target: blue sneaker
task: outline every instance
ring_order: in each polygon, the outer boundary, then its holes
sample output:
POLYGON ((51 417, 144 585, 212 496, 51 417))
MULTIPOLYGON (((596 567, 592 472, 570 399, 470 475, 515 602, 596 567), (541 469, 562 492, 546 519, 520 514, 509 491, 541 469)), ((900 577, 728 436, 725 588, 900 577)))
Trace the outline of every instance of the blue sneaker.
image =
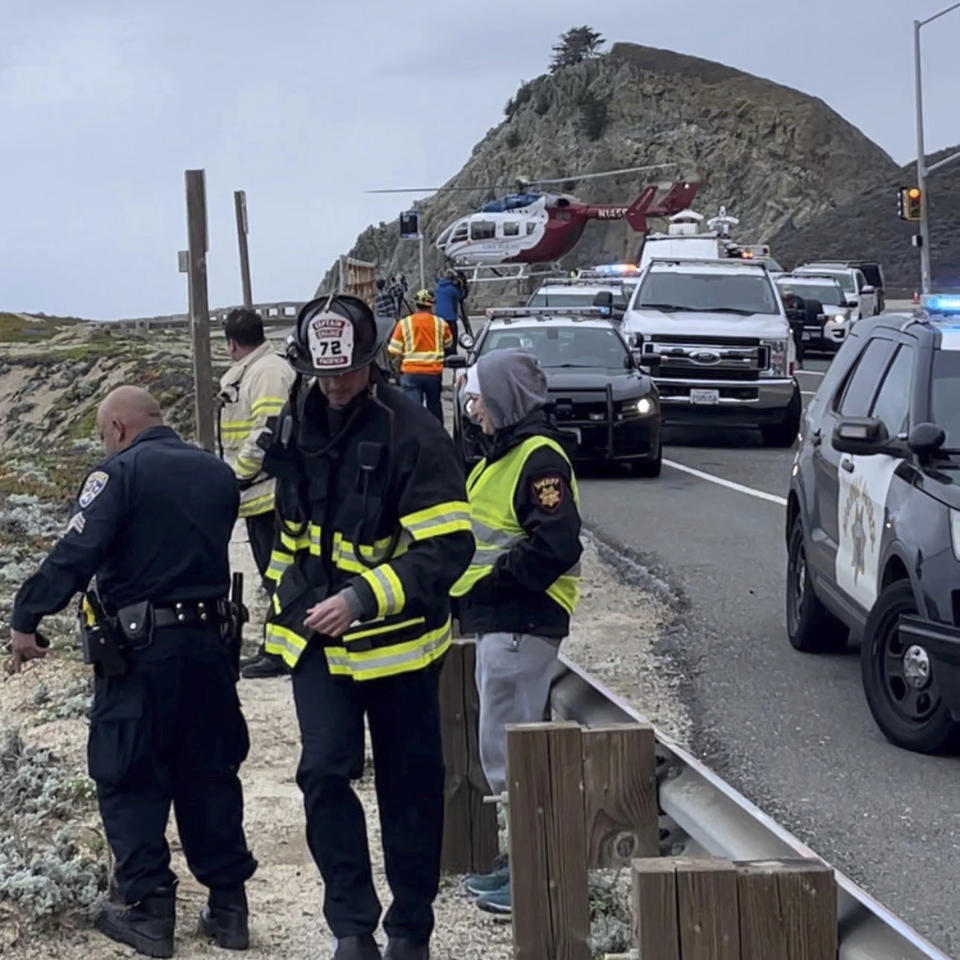
POLYGON ((476 901, 478 907, 484 911, 508 919, 512 914, 512 900, 509 879, 506 884, 500 888, 487 894, 480 896, 476 901))
POLYGON ((510 880, 509 866, 504 865, 484 874, 473 874, 466 877, 463 883, 464 888, 471 896, 480 897, 497 891, 508 885, 510 880))

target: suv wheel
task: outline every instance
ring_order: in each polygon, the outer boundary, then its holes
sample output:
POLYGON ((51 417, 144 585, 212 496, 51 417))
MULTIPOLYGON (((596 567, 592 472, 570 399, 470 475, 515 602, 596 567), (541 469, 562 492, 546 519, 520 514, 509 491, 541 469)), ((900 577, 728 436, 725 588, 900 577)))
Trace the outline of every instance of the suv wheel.
POLYGON ((659 477, 662 471, 662 442, 658 441, 658 445, 655 457, 648 459, 632 461, 631 470, 634 476, 648 478, 652 478, 659 477))
POLYGON ((788 563, 786 589, 786 618, 788 637, 792 646, 799 651, 813 653, 840 652, 845 649, 848 635, 848 629, 825 608, 815 593, 806 558, 802 521, 798 514, 792 529, 788 546, 788 563))
POLYGON ((906 646, 899 635, 899 620, 902 615, 914 615, 918 612, 912 587, 908 581, 900 580, 886 587, 877 600, 867 620, 861 648, 861 672, 867 702, 874 719, 887 739, 899 747, 923 753, 939 752, 957 740, 960 727, 952 718, 940 695, 927 652, 918 645, 906 646))
POLYGON ((779 423, 760 426, 764 445, 778 447, 790 447, 795 441, 799 432, 802 412, 802 401, 799 386, 795 385, 794 392, 788 405, 783 420, 779 423))

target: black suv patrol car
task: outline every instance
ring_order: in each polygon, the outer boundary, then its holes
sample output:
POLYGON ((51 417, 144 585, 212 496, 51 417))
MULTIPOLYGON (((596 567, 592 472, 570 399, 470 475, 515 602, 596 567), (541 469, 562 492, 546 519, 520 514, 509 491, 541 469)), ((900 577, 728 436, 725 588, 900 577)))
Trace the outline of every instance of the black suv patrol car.
POLYGON ((894 314, 859 322, 841 347, 804 416, 790 487, 786 518, 787 561, 786 614, 789 641, 800 651, 821 652, 843 649, 849 633, 861 639, 862 680, 869 708, 885 736, 900 747, 923 752, 939 751, 960 741, 960 297, 931 297, 914 315, 894 314))

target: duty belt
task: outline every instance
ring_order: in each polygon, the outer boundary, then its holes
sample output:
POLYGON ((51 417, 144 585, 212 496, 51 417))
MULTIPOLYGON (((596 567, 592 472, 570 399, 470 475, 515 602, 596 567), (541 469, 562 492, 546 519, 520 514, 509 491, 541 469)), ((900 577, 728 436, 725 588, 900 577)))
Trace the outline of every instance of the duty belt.
POLYGON ((219 627, 228 615, 226 598, 214 600, 183 601, 159 605, 144 601, 119 608, 117 614, 118 625, 127 641, 129 648, 134 650, 149 646, 154 629, 170 627, 204 625, 219 627))

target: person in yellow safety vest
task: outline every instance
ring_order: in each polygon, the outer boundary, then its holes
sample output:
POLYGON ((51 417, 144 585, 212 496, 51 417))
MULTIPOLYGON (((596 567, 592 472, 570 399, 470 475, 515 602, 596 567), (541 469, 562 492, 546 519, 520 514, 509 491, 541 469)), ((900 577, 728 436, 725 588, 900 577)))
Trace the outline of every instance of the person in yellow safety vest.
POLYGON ((381 908, 373 885, 363 809, 349 782, 363 773, 365 716, 372 741, 387 879, 395 898, 382 923, 389 939, 384 960, 427 960, 439 879, 444 803, 444 773, 440 732, 438 680, 440 663, 451 641, 449 589, 471 561, 474 545, 463 476, 450 436, 426 410, 412 407, 399 390, 387 385, 373 362, 384 341, 369 307, 359 298, 341 295, 315 299, 301 310, 288 354, 298 375, 267 452, 265 467, 277 477, 278 532, 268 574, 276 583, 266 633, 268 651, 282 655, 289 668, 303 742, 297 781, 304 794, 309 846, 325 882, 325 916, 338 942, 334 960, 380 960, 375 938, 381 908))
MULTIPOLYGON (((474 469, 466 482, 476 548, 472 562, 451 591, 462 632, 477 635, 476 676, 479 693, 479 744, 482 767, 491 790, 496 796, 506 790, 506 724, 541 721, 547 706, 554 662, 579 598, 580 522, 578 485, 556 425, 546 411, 547 389, 545 376, 534 356, 517 350, 499 350, 483 356, 469 371, 464 387, 469 411, 490 442, 487 455, 474 469)), ((489 873, 467 877, 465 887, 489 913, 510 914, 509 868, 501 860, 489 873)))
MULTIPOLYGON (((294 378, 294 372, 287 360, 276 353, 265 339, 262 319, 252 310, 240 308, 230 312, 224 323, 224 333, 233 364, 220 380, 218 434, 220 455, 236 473, 241 489, 240 518, 244 517, 255 564, 266 586, 271 586, 265 578, 274 539, 274 480, 261 470, 264 453, 257 440, 265 433, 268 418, 277 416, 285 402, 294 378)), ((286 672, 281 659, 267 656, 262 646, 256 656, 241 661, 242 676, 249 679, 275 676, 286 672)))
POLYGON ((445 351, 453 346, 453 335, 447 322, 433 313, 435 298, 431 291, 422 289, 415 296, 416 312, 400 320, 395 327, 388 348, 389 356, 399 365, 402 389, 418 406, 423 405, 442 423, 443 417, 441 393, 445 351))

